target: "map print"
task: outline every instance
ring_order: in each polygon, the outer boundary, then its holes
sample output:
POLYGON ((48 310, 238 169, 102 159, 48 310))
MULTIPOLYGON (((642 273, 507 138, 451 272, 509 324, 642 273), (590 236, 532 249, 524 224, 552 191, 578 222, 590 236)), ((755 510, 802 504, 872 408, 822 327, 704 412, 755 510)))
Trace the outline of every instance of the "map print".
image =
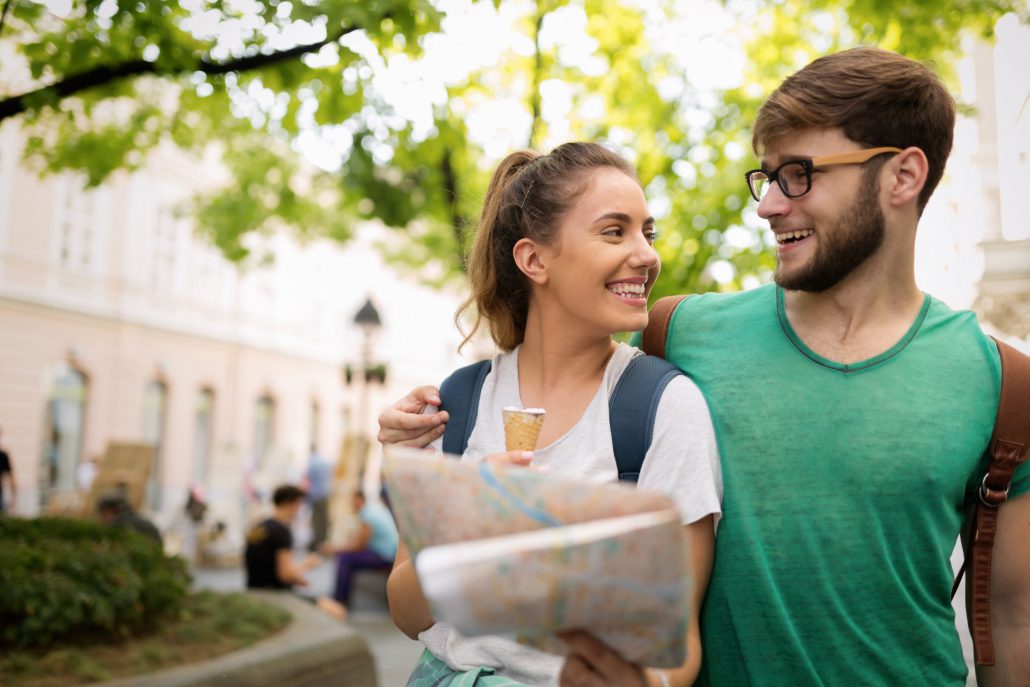
POLYGON ((586 628, 630 660, 653 667, 676 667, 685 660, 685 638, 690 588, 687 545, 678 511, 667 497, 619 484, 593 484, 519 468, 498 467, 488 463, 464 464, 455 458, 411 449, 389 448, 383 461, 386 485, 401 536, 412 555, 422 588, 437 620, 446 622, 466 636, 503 635, 549 652, 562 653, 564 645, 553 636, 556 630, 586 628))

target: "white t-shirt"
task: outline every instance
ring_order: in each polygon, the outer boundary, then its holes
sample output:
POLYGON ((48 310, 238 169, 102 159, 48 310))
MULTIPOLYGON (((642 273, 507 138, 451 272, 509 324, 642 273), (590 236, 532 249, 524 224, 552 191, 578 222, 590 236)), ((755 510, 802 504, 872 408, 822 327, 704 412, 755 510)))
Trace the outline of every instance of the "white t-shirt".
MULTIPOLYGON (((670 381, 659 403, 651 442, 636 487, 663 493, 672 498, 682 514, 684 525, 721 512, 722 478, 714 430, 706 402, 694 383, 683 375, 670 381)), ((551 473, 573 476, 600 483, 616 481, 618 475, 611 439, 608 408, 610 395, 631 359, 642 352, 620 343, 609 360, 600 387, 577 424, 558 440, 534 452, 533 464, 547 466, 551 473)), ((466 638, 445 623, 437 623, 418 635, 428 650, 454 670, 463 671, 490 665, 501 675, 529 685, 556 685, 563 658, 497 636, 466 638)), ((482 387, 476 422, 461 460, 474 461, 505 449, 502 408, 506 406, 524 407, 519 394, 517 348, 513 352, 497 355, 482 387)), ((432 444, 439 451, 442 438, 432 444)))

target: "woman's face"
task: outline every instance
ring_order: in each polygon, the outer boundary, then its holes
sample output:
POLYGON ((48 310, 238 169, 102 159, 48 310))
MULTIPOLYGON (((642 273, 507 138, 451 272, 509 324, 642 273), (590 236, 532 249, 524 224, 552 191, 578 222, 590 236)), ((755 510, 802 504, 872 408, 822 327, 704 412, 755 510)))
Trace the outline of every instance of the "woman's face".
POLYGON ((654 220, 649 213, 643 191, 637 181, 615 168, 602 168, 588 171, 585 186, 563 218, 554 245, 541 248, 548 277, 538 296, 549 299, 565 312, 563 322, 583 326, 586 333, 606 336, 617 332, 641 330, 647 323, 647 296, 660 270, 659 257, 652 244, 656 236, 654 220))

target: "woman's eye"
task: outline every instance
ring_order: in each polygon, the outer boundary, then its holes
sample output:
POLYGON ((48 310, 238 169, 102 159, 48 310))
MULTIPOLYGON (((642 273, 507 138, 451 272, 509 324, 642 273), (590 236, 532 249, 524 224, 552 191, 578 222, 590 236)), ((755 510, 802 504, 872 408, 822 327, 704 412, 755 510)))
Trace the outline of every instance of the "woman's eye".
POLYGON ((658 239, 660 234, 658 230, 649 230, 644 232, 645 237, 648 241, 648 242, 653 244, 658 239))
POLYGON ((612 227, 603 231, 604 236, 620 238, 623 236, 623 229, 620 227, 612 227))

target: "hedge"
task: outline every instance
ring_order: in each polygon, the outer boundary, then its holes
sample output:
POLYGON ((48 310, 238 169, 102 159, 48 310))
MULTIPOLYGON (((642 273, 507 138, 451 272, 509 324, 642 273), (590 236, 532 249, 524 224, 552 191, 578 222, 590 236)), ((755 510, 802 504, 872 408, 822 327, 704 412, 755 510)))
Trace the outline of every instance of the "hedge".
POLYGON ((189 588, 190 580, 185 561, 178 557, 168 557, 155 542, 136 532, 91 522, 60 518, 19 519, 0 517, 0 646, 42 647, 62 641, 128 636, 175 613, 189 588))

